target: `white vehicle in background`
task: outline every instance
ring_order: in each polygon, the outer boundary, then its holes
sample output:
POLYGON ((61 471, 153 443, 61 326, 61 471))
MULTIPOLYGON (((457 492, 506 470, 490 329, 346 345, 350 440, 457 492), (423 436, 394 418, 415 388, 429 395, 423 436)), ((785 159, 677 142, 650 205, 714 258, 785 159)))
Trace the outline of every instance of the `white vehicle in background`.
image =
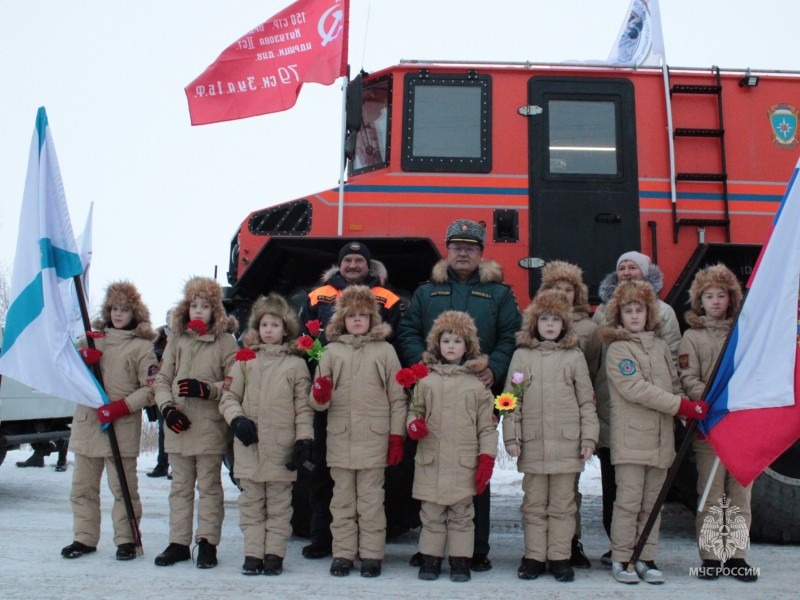
POLYGON ((7 451, 17 449, 23 444, 33 444, 50 442, 69 438, 72 419, 75 407, 73 402, 52 396, 29 387, 11 378, 0 375, 0 465, 4 461, 7 451))

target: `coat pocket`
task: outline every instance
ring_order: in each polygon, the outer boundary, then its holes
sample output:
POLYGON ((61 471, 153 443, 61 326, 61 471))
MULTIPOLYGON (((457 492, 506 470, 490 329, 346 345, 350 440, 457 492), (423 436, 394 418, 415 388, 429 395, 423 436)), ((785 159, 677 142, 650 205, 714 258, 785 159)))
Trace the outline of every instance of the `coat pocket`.
POLYGON ((474 454, 461 454, 459 457, 459 464, 463 467, 471 469, 477 469, 478 456, 474 454))
POLYGON ((659 439, 659 430, 657 418, 647 418, 637 417, 629 420, 625 429, 624 436, 624 444, 626 448, 634 450, 651 450, 658 447, 659 439))
POLYGON ((327 426, 327 433, 334 435, 341 434, 346 432, 348 428, 348 424, 346 420, 338 419, 329 419, 327 426))

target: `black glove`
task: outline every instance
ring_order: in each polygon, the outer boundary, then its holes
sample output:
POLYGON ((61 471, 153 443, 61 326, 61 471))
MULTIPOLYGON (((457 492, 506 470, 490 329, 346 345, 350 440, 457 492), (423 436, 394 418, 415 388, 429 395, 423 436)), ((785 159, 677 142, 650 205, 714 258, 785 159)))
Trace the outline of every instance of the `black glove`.
POLYGON ((300 467, 305 467, 308 471, 313 470, 314 465, 311 463, 312 441, 309 439, 302 439, 295 442, 290 462, 286 463, 286 468, 290 471, 295 471, 300 467))
POLYGON ((246 447, 259 441, 257 428, 255 423, 246 417, 242 416, 236 416, 231 422, 231 427, 235 435, 242 443, 246 447))
POLYGON ((162 413, 166 424, 174 433, 178 434, 189 429, 191 425, 191 422, 187 416, 172 405, 168 405, 163 409, 162 413))
POLYGON ((179 389, 178 395, 182 397, 195 397, 203 399, 209 398, 211 389, 208 383, 193 379, 182 379, 178 381, 179 389))

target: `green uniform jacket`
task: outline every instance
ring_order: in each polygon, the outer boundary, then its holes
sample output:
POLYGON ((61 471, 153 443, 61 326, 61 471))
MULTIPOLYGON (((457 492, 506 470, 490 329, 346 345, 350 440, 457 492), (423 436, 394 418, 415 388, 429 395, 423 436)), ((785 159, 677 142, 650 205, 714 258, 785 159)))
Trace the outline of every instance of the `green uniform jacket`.
POLYGON ((516 347, 515 335, 521 324, 520 312, 511 288, 502 282, 502 270, 497 262, 483 259, 478 269, 466 283, 461 283, 443 259, 434 266, 430 281, 421 285, 415 292, 410 305, 400 322, 399 343, 404 364, 409 365, 419 362, 426 347, 426 339, 435 319, 444 311, 453 310, 466 312, 474 319, 480 341, 480 353, 489 355, 489 364, 496 384, 502 386, 512 356, 516 347))

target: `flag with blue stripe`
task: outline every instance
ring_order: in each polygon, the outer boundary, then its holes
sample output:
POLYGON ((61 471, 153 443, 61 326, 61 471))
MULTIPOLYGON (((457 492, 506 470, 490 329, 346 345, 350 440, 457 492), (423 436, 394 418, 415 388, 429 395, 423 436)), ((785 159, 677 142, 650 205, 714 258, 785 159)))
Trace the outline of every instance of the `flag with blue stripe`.
POLYGON ((0 357, 0 373, 48 394, 93 407, 108 403, 105 393, 85 365, 70 336, 69 325, 59 287, 60 283, 84 272, 72 228, 57 159, 45 109, 41 107, 38 111, 30 152, 20 218, 19 233, 12 276, 10 301, 0 357))

